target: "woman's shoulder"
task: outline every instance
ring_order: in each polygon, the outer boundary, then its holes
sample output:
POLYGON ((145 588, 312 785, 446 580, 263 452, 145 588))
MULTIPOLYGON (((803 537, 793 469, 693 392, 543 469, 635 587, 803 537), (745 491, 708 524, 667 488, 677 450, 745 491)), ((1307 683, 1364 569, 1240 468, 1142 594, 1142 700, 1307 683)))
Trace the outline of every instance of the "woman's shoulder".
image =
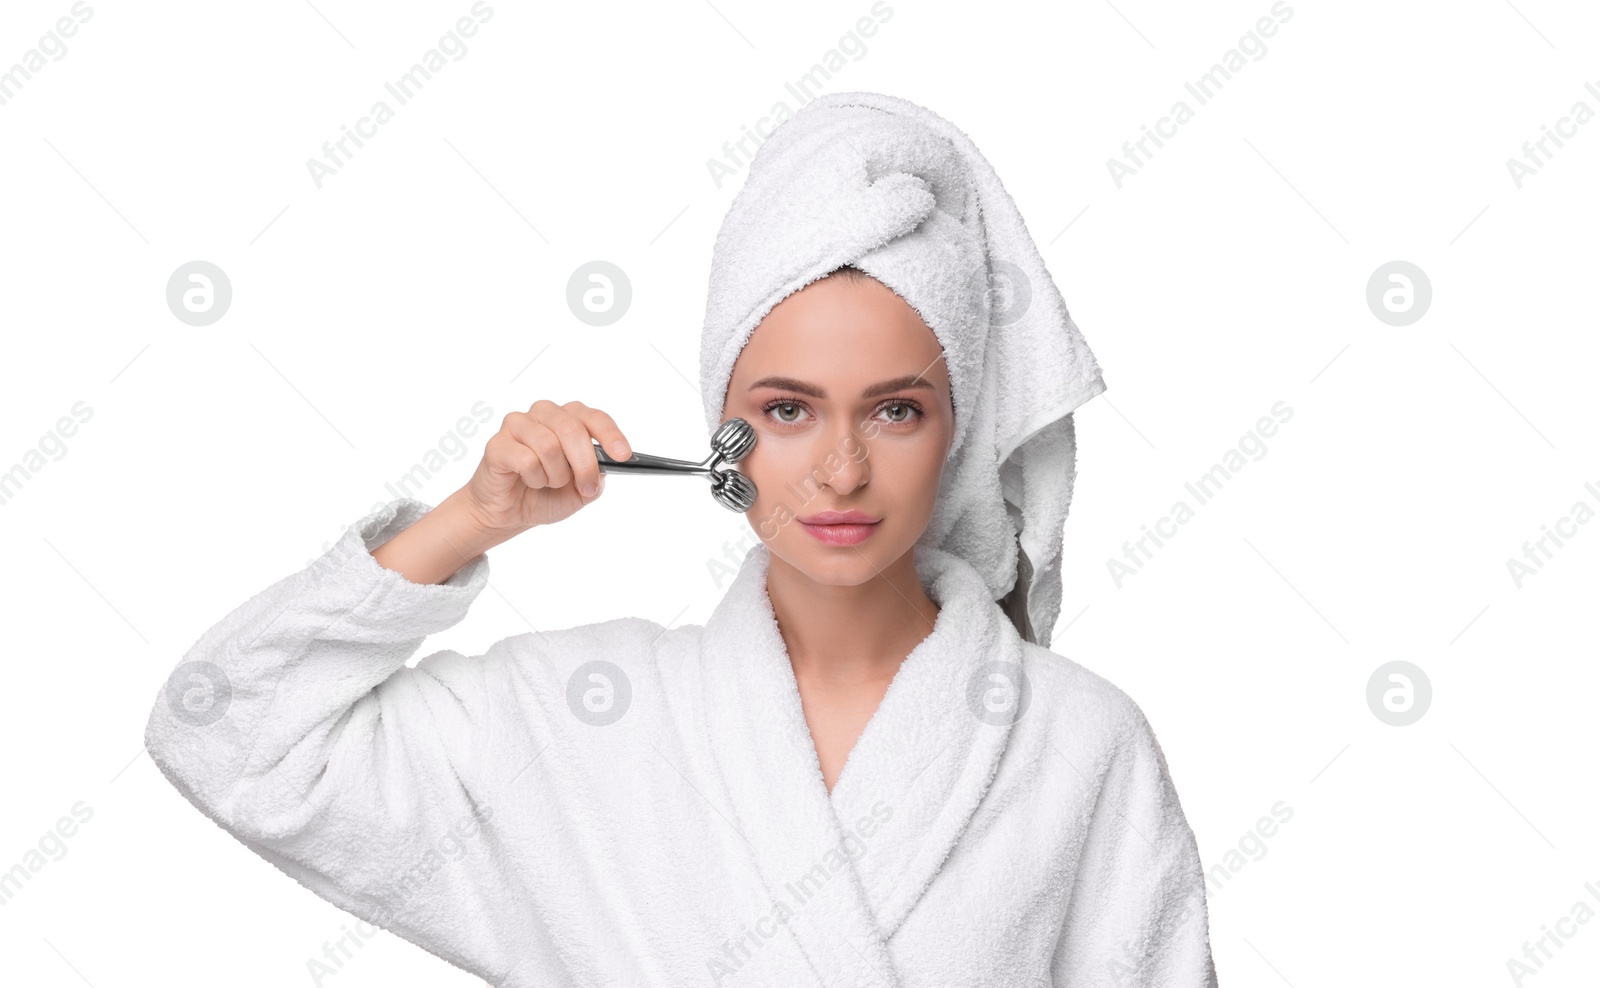
POLYGON ((606 666, 616 667, 629 675, 655 679, 662 669, 678 665, 699 652, 702 628, 698 625, 666 625, 651 619, 629 616, 552 629, 537 629, 505 638, 494 647, 523 669, 524 676, 562 681, 585 670, 603 670, 606 666))
POLYGON ((572 725, 561 711, 579 709, 614 696, 642 711, 658 708, 656 703, 634 703, 634 699, 661 698, 674 689, 679 678, 671 670, 682 667, 699 651, 699 625, 666 625, 641 617, 621 617, 558 628, 537 629, 499 639, 480 659, 445 651, 422 661, 440 678, 485 681, 487 692, 512 705, 534 704, 547 707, 546 723, 572 725))
POLYGON ((1153 739, 1153 731, 1142 709, 1133 697, 1109 679, 1067 656, 1035 643, 1023 641, 1023 675, 1030 694, 1030 707, 1038 706, 1041 719, 1056 731, 1097 738, 1102 745, 1121 746, 1153 739))
POLYGON ((698 646, 701 625, 665 625, 647 618, 630 616, 609 619, 562 628, 535 630, 506 639, 522 647, 563 656, 587 654, 620 662, 653 662, 665 655, 698 646))

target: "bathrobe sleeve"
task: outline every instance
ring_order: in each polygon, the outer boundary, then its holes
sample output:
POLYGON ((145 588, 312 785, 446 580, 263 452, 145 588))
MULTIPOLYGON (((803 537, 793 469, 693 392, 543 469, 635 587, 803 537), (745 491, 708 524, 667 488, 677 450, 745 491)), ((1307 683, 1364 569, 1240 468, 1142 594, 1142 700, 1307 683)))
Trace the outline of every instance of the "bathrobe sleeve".
POLYGON ((372 513, 306 569, 278 581, 222 618, 186 653, 157 696, 146 727, 145 744, 162 773, 187 799, 228 832, 321 897, 468 970, 502 970, 515 932, 503 928, 517 912, 496 842, 492 810, 478 788, 474 752, 482 751, 493 728, 489 698, 510 693, 511 662, 503 648, 474 658, 445 650, 406 666, 425 636, 460 622, 488 579, 487 558, 478 556, 441 585, 418 585, 379 565, 369 552, 431 510, 419 500, 399 499, 372 513))
POLYGON ((1184 816, 1161 749, 1143 712, 1123 694, 1125 714, 1104 775, 1082 850, 1051 972, 1055 985, 1118 988, 1215 988, 1216 976, 1210 950, 1204 874, 1195 837, 1184 816))

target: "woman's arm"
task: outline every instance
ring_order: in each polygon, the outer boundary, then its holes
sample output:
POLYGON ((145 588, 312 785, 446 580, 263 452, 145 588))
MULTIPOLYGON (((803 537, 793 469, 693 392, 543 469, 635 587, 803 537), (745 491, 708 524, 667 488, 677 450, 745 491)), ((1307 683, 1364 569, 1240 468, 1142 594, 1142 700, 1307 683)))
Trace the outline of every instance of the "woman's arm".
POLYGON ((1122 988, 1215 988, 1217 981, 1210 949, 1204 875, 1195 838, 1183 813, 1161 749, 1143 712, 1129 699, 1129 712, 1100 791, 1083 846, 1052 968, 1052 981, 1062 985, 1116 985, 1122 988))
POLYGON ((462 567, 489 549, 513 537, 517 532, 506 530, 491 532, 477 524, 467 506, 466 491, 465 487, 451 494, 437 507, 372 551, 372 557, 381 567, 398 572, 412 584, 433 585, 445 583, 462 567))
POLYGON ((601 478, 593 443, 602 440, 619 460, 632 454, 611 416, 578 402, 538 401, 526 412, 508 413, 468 484, 435 509, 411 498, 394 501, 360 521, 313 565, 274 584, 228 614, 189 650, 156 700, 146 728, 146 746, 168 780, 216 823, 322 897, 494 982, 502 981, 513 953, 547 937, 512 869, 514 860, 542 852, 527 837, 542 824, 502 804, 531 785, 522 774, 552 742, 552 725, 526 713, 530 665, 549 659, 526 635, 498 643, 481 657, 443 650, 406 666, 426 636, 457 624, 488 581, 487 549, 534 526, 560 521, 598 498, 601 478))
POLYGON ((510 948, 520 934, 509 925, 526 910, 504 869, 492 786, 506 780, 479 778, 479 765, 515 762, 520 747, 537 745, 542 727, 495 716, 495 702, 516 695, 511 651, 497 645, 486 657, 439 651, 407 667, 424 637, 457 624, 488 581, 488 559, 477 552, 438 584, 418 584, 377 562, 369 550, 400 534, 422 528, 392 560, 420 576, 443 571, 441 544, 470 552, 472 539, 444 515, 427 529, 428 505, 405 498, 391 503, 355 525, 315 563, 267 588, 223 618, 186 653, 151 709, 144 739, 153 759, 174 786, 216 823, 320 896, 467 969, 492 974, 509 968, 510 948))

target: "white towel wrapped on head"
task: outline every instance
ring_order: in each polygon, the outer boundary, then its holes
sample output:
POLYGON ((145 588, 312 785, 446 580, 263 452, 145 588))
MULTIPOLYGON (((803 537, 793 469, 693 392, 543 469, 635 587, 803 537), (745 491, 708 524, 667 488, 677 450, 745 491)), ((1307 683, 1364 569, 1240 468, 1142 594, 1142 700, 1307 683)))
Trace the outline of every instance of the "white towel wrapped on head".
POLYGON ((857 266, 892 289, 918 311, 942 344, 952 383, 956 432, 935 512, 920 543, 960 554, 980 572, 996 601, 1016 589, 1006 608, 1025 636, 1047 647, 1061 608, 1060 552, 1076 472, 1072 410, 1106 389, 1100 369, 1071 317, 1013 200, 974 143, 950 122, 907 100, 875 93, 855 92, 819 97, 778 127, 757 153, 716 238, 702 341, 700 377, 708 431, 721 423, 728 382, 737 356, 763 317, 783 298, 845 264, 857 266))

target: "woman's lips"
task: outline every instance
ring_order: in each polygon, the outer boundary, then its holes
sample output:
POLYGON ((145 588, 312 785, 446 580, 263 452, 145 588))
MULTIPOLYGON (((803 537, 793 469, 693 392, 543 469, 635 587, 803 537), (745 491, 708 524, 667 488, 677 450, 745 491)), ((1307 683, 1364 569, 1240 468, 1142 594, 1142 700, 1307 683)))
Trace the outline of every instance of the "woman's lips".
POLYGON ((880 522, 865 523, 814 524, 801 522, 802 526, 812 537, 825 544, 842 546, 855 545, 865 540, 873 533, 880 522))

